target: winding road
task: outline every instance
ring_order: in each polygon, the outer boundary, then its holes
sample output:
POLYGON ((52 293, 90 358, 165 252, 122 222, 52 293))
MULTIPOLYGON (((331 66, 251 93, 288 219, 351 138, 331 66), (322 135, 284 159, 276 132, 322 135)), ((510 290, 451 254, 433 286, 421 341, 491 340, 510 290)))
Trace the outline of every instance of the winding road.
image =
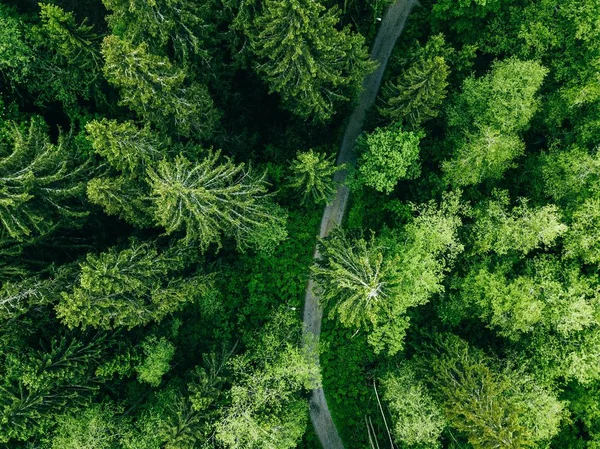
MULTIPOLYGON (((365 77, 359 102, 349 120, 344 134, 337 160, 337 166, 342 164, 353 165, 357 159, 354 151, 355 141, 361 132, 366 112, 373 104, 377 95, 388 60, 397 39, 401 34, 408 16, 413 7, 419 4, 418 0, 398 0, 390 6, 384 16, 371 50, 371 58, 379 62, 377 70, 365 77)), ((312 390, 309 401, 311 420, 320 442, 324 449, 345 449, 331 416, 322 387, 312 390)), ((333 201, 325 207, 321 223, 319 236, 323 238, 327 236, 331 229, 341 224, 343 218, 346 211, 349 195, 349 189, 341 184, 345 179, 347 172, 343 170, 336 173, 334 179, 340 183, 333 201)), ((313 283, 311 279, 308 283, 305 295, 304 316, 304 345, 317 345, 321 330, 321 324, 323 311, 319 299, 313 292, 313 283)), ((314 260, 320 256, 315 249, 314 260)))

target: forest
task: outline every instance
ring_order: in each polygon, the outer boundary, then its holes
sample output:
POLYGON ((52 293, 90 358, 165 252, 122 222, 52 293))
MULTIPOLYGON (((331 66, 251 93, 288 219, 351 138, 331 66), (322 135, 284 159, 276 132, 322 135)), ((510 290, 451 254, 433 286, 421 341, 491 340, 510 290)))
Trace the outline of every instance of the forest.
POLYGON ((600 449, 600 0, 45 0, 0 0, 0 449, 321 449, 320 432, 312 423, 314 391, 324 392, 340 449, 600 449), (394 7, 406 8, 407 19, 398 39, 387 42, 392 55, 384 61, 372 57, 394 7), (323 214, 344 191, 347 195, 340 224, 319 235, 323 214), (337 159, 347 127, 361 106, 366 112, 344 162, 337 159), (310 294, 318 300, 320 336, 307 330, 303 307, 310 294), (372 106, 361 100, 377 70, 384 75, 372 106))

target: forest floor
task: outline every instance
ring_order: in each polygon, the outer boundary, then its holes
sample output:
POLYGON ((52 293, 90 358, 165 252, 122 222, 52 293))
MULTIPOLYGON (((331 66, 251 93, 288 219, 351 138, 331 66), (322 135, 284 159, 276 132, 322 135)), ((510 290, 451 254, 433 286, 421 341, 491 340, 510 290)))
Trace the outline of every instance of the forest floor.
MULTIPOLYGON (((418 0, 398 0, 389 7, 382 21, 371 50, 371 58, 379 62, 379 67, 365 78, 359 102, 348 121, 337 160, 337 165, 346 164, 346 168, 356 162, 356 155, 354 151, 355 141, 361 132, 367 110, 372 106, 376 98, 387 63, 396 41, 402 32, 408 16, 413 7, 419 4, 418 0)), ((330 413, 322 386, 312 391, 310 398, 310 416, 317 436, 324 449, 343 449, 344 447, 330 413)), ((333 201, 325 207, 321 223, 319 236, 324 239, 334 227, 341 225, 347 207, 349 195, 349 188, 341 184, 345 179, 348 170, 343 170, 336 173, 335 180, 340 183, 333 201)), ((319 299, 314 292, 314 286, 312 280, 308 283, 306 291, 303 321, 307 344, 317 344, 321 331, 321 324, 323 312, 319 299)), ((318 251, 315 250, 314 259, 319 257, 318 251)))

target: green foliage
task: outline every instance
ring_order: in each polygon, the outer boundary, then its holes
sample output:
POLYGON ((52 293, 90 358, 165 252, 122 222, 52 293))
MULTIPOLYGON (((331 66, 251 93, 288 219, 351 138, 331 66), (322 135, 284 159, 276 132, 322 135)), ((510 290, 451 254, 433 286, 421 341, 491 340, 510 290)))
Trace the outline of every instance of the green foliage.
POLYGON ((600 261, 600 240, 597 231, 600 226, 600 198, 589 198, 573 212, 571 225, 569 231, 565 237, 565 244, 564 248, 565 254, 568 258, 579 257, 584 263, 591 264, 598 264, 600 261))
POLYGON ((60 134, 58 144, 51 143, 45 124, 42 120, 36 118, 31 120, 28 131, 24 133, 18 126, 13 125, 11 136, 10 148, 5 147, 0 160, 0 174, 2 181, 0 188, 0 219, 2 240, 8 239, 21 242, 45 236, 62 227, 76 227, 88 213, 77 201, 85 190, 84 180, 87 173, 86 165, 77 160, 76 150, 69 135, 60 134))
POLYGON ((408 445, 417 445, 424 448, 433 448, 440 447, 439 439, 446 423, 439 406, 427 390, 424 382, 420 381, 416 372, 409 364, 404 363, 387 374, 382 382, 384 389, 383 399, 387 402, 394 421, 393 433, 395 438, 402 443, 408 445))
POLYGON ((147 125, 141 129, 130 121, 119 123, 114 120, 103 119, 90 121, 86 125, 86 129, 93 148, 96 153, 106 158, 109 163, 114 169, 127 173, 134 174, 145 171, 146 167, 152 163, 163 159, 169 152, 170 140, 155 134, 147 125))
POLYGON ((515 252, 525 255, 540 246, 547 247, 551 246, 568 228, 561 222, 558 208, 552 205, 536 208, 529 207, 526 199, 520 199, 520 204, 514 207, 510 212, 506 210, 510 203, 508 192, 496 190, 492 194, 492 199, 483 206, 475 209, 475 216, 476 222, 472 230, 474 250, 478 253, 488 253, 493 252, 499 255, 515 252))
POLYGON ((391 235, 378 241, 373 236, 368 241, 362 238, 351 240, 339 229, 333 230, 328 237, 319 243, 320 260, 310 270, 319 287, 319 295, 331 308, 330 316, 337 315, 343 325, 356 328, 365 328, 369 330, 369 342, 378 353, 386 346, 392 355, 402 348, 404 335, 408 326, 407 309, 427 302, 432 295, 443 291, 442 280, 453 259, 463 248, 458 240, 457 231, 461 223, 458 213, 462 210, 458 195, 448 195, 439 208, 434 203, 426 204, 417 209, 420 215, 404 229, 402 235, 396 236, 391 235))
POLYGON ((182 135, 210 136, 218 120, 218 114, 206 87, 193 81, 186 82, 188 75, 185 70, 175 66, 165 57, 151 53, 145 41, 137 45, 116 36, 106 36, 102 45, 102 54, 105 60, 103 69, 106 80, 121 89, 121 104, 129 107, 143 118, 160 127, 170 124, 182 135))
POLYGON ((337 8, 327 9, 315 0, 267 0, 262 3, 262 12, 254 21, 249 33, 253 51, 259 59, 257 70, 268 84, 271 92, 279 92, 286 107, 302 118, 313 118, 318 121, 327 121, 335 113, 334 106, 338 103, 348 99, 348 92, 352 97, 359 88, 365 75, 374 69, 374 64, 369 60, 363 37, 350 31, 348 27, 341 30, 335 29, 339 19, 339 12, 337 8))
POLYGON ((378 321, 378 313, 381 308, 380 304, 393 294, 395 286, 398 282, 394 271, 395 261, 384 257, 384 248, 376 242, 373 235, 368 241, 362 238, 354 240, 348 239, 341 228, 335 228, 326 239, 320 241, 319 248, 320 258, 317 264, 311 268, 313 277, 318 285, 320 298, 326 303, 332 303, 330 317, 338 315, 341 323, 349 327, 363 327, 378 321))
POLYGON ((542 170, 544 182, 544 188, 548 195, 564 204, 578 202, 590 196, 596 196, 600 191, 600 162, 597 151, 591 154, 579 147, 574 147, 566 151, 559 151, 555 146, 550 152, 542 157, 542 170))
POLYGON ((290 187, 300 190, 302 193, 302 203, 306 204, 310 202, 317 203, 328 203, 335 192, 335 184, 333 180, 333 175, 344 167, 336 167, 333 156, 328 156, 322 153, 316 153, 312 149, 307 152, 298 152, 291 165, 292 174, 289 180, 290 187))
POLYGON ((158 339, 151 335, 142 342, 141 347, 144 354, 144 358, 142 362, 136 369, 139 381, 150 384, 151 386, 156 387, 161 383, 163 375, 170 369, 170 363, 173 357, 175 350, 175 346, 164 337, 158 339))
POLYGON ((159 321, 168 315, 178 310, 187 302, 195 301, 209 290, 207 277, 199 274, 185 278, 173 276, 185 267, 192 254, 176 246, 161 251, 152 243, 141 243, 133 241, 128 248, 122 249, 114 247, 99 255, 88 254, 85 261, 80 264, 81 272, 77 284, 71 292, 63 292, 61 301, 56 306, 57 315, 62 322, 71 328, 78 326, 111 329, 122 327, 131 328, 154 321, 159 321))
POLYGON ((96 387, 93 382, 94 378, 94 368, 103 356, 103 350, 106 346, 104 337, 98 334, 87 337, 83 336, 78 338, 72 334, 53 338, 39 349, 15 347, 7 354, 3 354, 2 377, 0 383, 0 442, 6 443, 11 440, 25 441, 33 436, 42 436, 52 427, 55 416, 72 410, 84 400, 96 387))
POLYGON ((232 403, 216 426, 216 437, 225 447, 232 448, 244 447, 251 449, 266 448, 279 449, 294 448, 305 431, 308 423, 308 404, 306 399, 299 397, 299 393, 318 387, 320 380, 320 375, 316 361, 317 355, 312 353, 306 348, 299 348, 301 333, 292 315, 280 312, 274 316, 261 335, 252 346, 254 350, 247 355, 234 358, 231 363, 235 378, 230 394, 232 403))
POLYGON ((494 361, 479 350, 472 348, 464 341, 454 336, 446 336, 441 342, 431 364, 432 371, 429 382, 443 406, 446 417, 451 425, 468 436, 469 443, 476 449, 497 448, 495 447, 512 448, 536 447, 537 442, 548 441, 557 433, 563 414, 563 404, 549 391, 541 386, 531 383, 528 375, 520 371, 494 366, 494 361))
POLYGON ((440 107, 447 94, 447 80, 450 70, 444 56, 436 48, 444 46, 445 42, 442 35, 436 35, 429 39, 425 47, 420 47, 411 64, 403 70, 395 82, 389 82, 383 87, 384 105, 379 109, 381 114, 395 122, 404 121, 409 127, 414 128, 429 120, 438 116, 440 107))
POLYGON ((500 335, 516 340, 533 331, 556 332, 565 340, 590 326, 597 327, 598 299, 598 286, 592 279, 582 275, 576 265, 561 262, 550 256, 541 257, 526 261, 526 274, 518 276, 509 264, 497 266, 493 271, 484 265, 474 267, 461 283, 461 294, 466 304, 475 304, 481 317, 493 327, 497 329, 500 335))
POLYGON ((13 9, 5 5, 0 5, 0 77, 5 81, 20 82, 25 80, 29 73, 33 57, 33 51, 27 44, 24 38, 24 27, 13 9))
POLYGON ((112 407, 95 404, 91 406, 79 411, 75 414, 70 414, 59 416, 57 420, 57 427, 51 440, 51 449, 114 449, 119 430, 119 425, 112 407))
POLYGON ((415 179, 420 173, 420 165, 418 160, 419 152, 419 143, 424 134, 401 130, 399 126, 382 129, 378 128, 367 136, 358 145, 362 152, 359 158, 356 180, 359 184, 371 187, 380 192, 391 194, 399 179, 415 179))
POLYGON ((539 102, 536 95, 548 71, 537 62, 508 59, 494 63, 491 72, 480 78, 468 78, 463 83, 462 90, 448 112, 448 123, 450 131, 455 140, 454 158, 444 162, 443 167, 450 183, 457 185, 475 184, 489 178, 498 180, 508 168, 514 165, 513 160, 524 152, 524 145, 518 134, 526 130, 539 102))
POLYGON ((103 0, 104 5, 112 13, 105 17, 114 34, 136 44, 147 42, 154 51, 165 49, 171 47, 178 60, 187 62, 191 58, 197 56, 203 61, 207 61, 210 57, 210 51, 206 46, 214 40, 212 36, 215 31, 215 26, 209 20, 214 13, 211 2, 198 3, 179 0, 160 0, 151 2, 134 0, 103 0))
POLYGON ((157 222, 165 228, 168 235, 178 231, 185 231, 185 242, 196 242, 203 251, 212 243, 221 244, 221 234, 233 237, 239 248, 256 247, 260 249, 270 249, 286 237, 285 226, 286 214, 280 207, 270 201, 266 187, 265 174, 256 177, 242 164, 236 165, 228 158, 218 165, 220 152, 209 152, 201 162, 194 164, 183 156, 178 156, 173 162, 165 160, 161 161, 156 169, 149 168, 148 171, 157 222))

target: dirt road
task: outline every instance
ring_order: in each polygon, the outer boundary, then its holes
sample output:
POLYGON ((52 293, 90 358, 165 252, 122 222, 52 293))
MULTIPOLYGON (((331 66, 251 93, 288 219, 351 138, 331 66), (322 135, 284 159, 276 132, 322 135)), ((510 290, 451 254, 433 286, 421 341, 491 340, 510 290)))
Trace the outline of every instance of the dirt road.
MULTIPOLYGON (((384 71, 393 48, 404 27, 407 17, 414 6, 418 4, 418 0, 398 0, 389 7, 382 21, 371 50, 371 57, 380 64, 377 70, 365 78, 359 102, 349 120, 344 134, 336 164, 355 164, 357 154, 353 151, 356 139, 361 133, 366 111, 373 105, 379 89, 384 71)), ((324 449, 344 449, 343 445, 329 411, 323 389, 319 388, 312 391, 310 399, 310 416, 316 433, 324 449)), ((319 298, 313 294, 313 284, 310 280, 305 293, 304 322, 304 331, 306 336, 310 335, 315 337, 305 339, 305 344, 318 344, 318 339, 320 335, 323 310, 319 303, 319 298)), ((337 190, 336 195, 332 203, 325 207, 320 228, 320 238, 325 237, 333 227, 340 225, 346 210, 349 193, 348 187, 340 185, 337 190)), ((341 171, 335 174, 336 181, 342 182, 346 176, 346 171, 341 171)), ((318 258, 317 250, 313 257, 318 258)))

